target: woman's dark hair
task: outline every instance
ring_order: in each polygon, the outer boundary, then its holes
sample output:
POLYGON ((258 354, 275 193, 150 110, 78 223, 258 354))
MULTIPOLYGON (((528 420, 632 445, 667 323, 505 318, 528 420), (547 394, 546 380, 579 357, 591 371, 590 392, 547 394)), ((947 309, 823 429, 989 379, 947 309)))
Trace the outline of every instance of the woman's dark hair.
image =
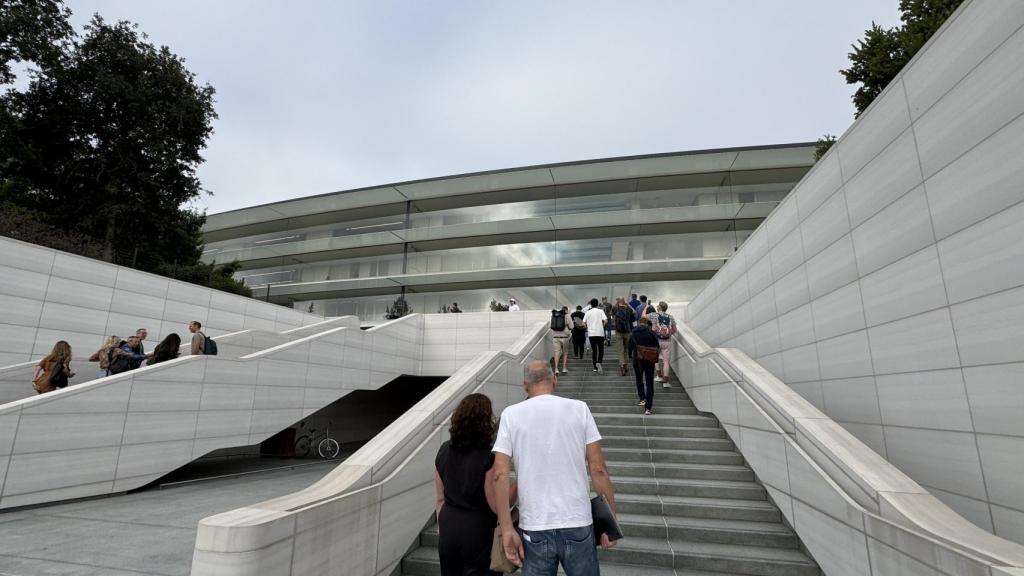
POLYGON ((496 432, 496 424, 490 399, 483 394, 473 393, 462 399, 451 417, 450 432, 451 445, 455 448, 489 448, 493 443, 496 432))
POLYGON ((181 344, 181 340, 179 335, 175 333, 171 333, 160 342, 155 348, 152 357, 147 361, 147 365, 151 365, 178 357, 181 344))
POLYGON ((590 306, 593 308, 598 306, 599 302, 596 298, 592 298, 590 301, 590 306))
POLYGON ((582 307, 581 305, 577 305, 576 308, 577 311, 582 311, 582 307))

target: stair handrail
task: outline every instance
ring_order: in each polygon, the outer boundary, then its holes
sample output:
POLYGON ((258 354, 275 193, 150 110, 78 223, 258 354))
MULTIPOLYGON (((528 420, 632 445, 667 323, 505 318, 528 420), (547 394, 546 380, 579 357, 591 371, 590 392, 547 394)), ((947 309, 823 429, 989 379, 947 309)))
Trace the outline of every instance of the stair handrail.
POLYGON ((678 332, 673 338, 693 365, 700 359, 708 360, 724 379, 755 404, 772 423, 798 447, 798 453, 810 462, 815 469, 831 481, 831 487, 863 514, 899 530, 905 530, 925 538, 957 555, 1003 567, 1024 568, 1024 546, 997 536, 976 526, 933 496, 928 491, 825 414, 740 349, 711 347, 688 325, 678 321, 678 332))
MULTIPOLYGON (((315 512, 318 506, 328 506, 334 510, 347 510, 354 506, 366 506, 359 498, 371 498, 374 490, 382 490, 411 465, 430 465, 423 472, 429 479, 434 455, 423 451, 437 444, 452 411, 465 394, 479 390, 507 366, 540 356, 547 358, 549 350, 538 351, 538 347, 550 343, 548 322, 539 322, 505 350, 481 352, 465 363, 454 374, 325 476, 307 488, 271 500, 204 518, 199 522, 192 572, 194 576, 221 573, 235 559, 248 570, 254 565, 252 555, 290 538, 294 541, 302 524, 299 514, 315 512), (220 554, 214 565, 203 560, 204 554, 220 554)), ((425 515, 417 525, 407 526, 417 534, 426 519, 425 515)), ((506 373, 501 384, 508 385, 507 378, 519 378, 506 373)))

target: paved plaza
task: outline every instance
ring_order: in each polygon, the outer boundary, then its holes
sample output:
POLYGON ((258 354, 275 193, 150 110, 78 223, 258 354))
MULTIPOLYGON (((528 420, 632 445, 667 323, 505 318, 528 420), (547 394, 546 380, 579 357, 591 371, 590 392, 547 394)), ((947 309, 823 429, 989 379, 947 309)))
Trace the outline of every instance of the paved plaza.
POLYGON ((197 522, 206 516, 296 491, 316 481, 341 461, 274 462, 263 460, 262 465, 278 465, 274 470, 176 484, 129 494, 4 513, 0 513, 0 576, 117 576, 140 575, 183 576, 190 573, 197 522))

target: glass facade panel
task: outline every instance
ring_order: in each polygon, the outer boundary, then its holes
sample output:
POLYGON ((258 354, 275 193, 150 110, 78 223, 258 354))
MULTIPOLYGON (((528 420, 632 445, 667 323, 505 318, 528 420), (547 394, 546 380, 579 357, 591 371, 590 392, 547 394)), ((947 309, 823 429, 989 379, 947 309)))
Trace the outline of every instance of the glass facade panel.
MULTIPOLYGON (((497 245, 422 252, 409 252, 405 270, 407 274, 439 273, 534 266, 695 258, 728 258, 749 235, 750 231, 715 232, 624 237, 497 245)), ((393 276, 403 274, 403 254, 390 255, 291 265, 242 271, 238 275, 250 286, 259 286, 268 283, 307 282, 393 276)))
POLYGON ((537 200, 486 205, 416 213, 414 203, 407 227, 403 214, 343 222, 209 243, 205 246, 204 255, 208 260, 215 258, 219 262, 228 262, 235 258, 244 258, 244 249, 281 246, 280 254, 324 248, 314 243, 318 240, 414 228, 444 227, 457 224, 480 223, 548 216, 724 204, 779 202, 795 183, 784 183, 696 188, 683 188, 537 200))
MULTIPOLYGON (((706 284, 704 280, 675 281, 609 284, 539 286, 507 289, 491 289, 425 293, 406 293, 406 299, 416 313, 440 313, 443 306, 455 303, 465 312, 475 312, 488 311, 491 299, 507 305, 509 298, 515 298, 523 310, 536 309, 548 310, 565 305, 573 309, 577 305, 585 305, 590 298, 607 297, 611 300, 619 296, 629 298, 630 293, 644 294, 654 301, 667 301, 670 313, 681 314, 681 305, 689 301, 706 284)), ((382 322, 387 308, 392 305, 398 295, 383 295, 378 296, 296 302, 295 308, 329 316, 355 315, 368 322, 382 322)))

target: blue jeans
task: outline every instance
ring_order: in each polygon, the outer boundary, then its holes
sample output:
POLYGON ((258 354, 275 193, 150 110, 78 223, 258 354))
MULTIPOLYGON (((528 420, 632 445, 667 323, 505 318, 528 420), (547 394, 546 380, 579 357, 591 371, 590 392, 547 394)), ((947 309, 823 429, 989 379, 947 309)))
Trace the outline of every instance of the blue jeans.
POLYGON ((522 570, 522 576, 555 576, 560 562, 566 576, 599 576, 600 573, 592 524, 581 527, 535 531, 520 530, 525 554, 522 570))

